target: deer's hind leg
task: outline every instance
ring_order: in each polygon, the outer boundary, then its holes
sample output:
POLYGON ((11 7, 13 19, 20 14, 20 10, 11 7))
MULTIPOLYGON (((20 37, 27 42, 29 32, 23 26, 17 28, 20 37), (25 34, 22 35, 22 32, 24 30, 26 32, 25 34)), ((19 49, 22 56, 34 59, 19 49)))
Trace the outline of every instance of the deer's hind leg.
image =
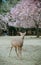
POLYGON ((9 55, 9 57, 12 50, 13 46, 11 46, 9 55))
POLYGON ((20 47, 18 48, 19 54, 19 56, 22 57, 22 47, 20 47))

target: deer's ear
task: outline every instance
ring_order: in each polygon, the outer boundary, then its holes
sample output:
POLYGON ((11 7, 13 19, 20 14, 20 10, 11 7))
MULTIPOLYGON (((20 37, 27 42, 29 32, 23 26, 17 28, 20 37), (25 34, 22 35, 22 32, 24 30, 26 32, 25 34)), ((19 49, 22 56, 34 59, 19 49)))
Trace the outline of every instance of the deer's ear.
POLYGON ((24 36, 26 33, 25 31, 24 36))
POLYGON ((21 34, 23 33, 19 32, 20 35, 23 35, 21 34))
POLYGON ((20 33, 19 31, 18 34, 22 35, 21 31, 20 33))

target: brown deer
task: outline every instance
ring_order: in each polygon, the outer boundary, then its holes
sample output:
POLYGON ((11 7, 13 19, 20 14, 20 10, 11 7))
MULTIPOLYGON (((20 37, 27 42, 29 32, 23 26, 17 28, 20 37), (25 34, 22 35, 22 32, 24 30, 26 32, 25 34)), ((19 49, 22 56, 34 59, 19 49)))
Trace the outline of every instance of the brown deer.
POLYGON ((11 46, 10 49, 11 47, 9 55, 9 57, 11 52, 14 46, 15 50, 15 51, 18 57, 20 57, 22 53, 22 49, 23 45, 24 37, 26 33, 27 32, 23 33, 20 32, 18 33, 22 36, 19 36, 19 38, 12 39, 14 40, 11 42, 11 46))

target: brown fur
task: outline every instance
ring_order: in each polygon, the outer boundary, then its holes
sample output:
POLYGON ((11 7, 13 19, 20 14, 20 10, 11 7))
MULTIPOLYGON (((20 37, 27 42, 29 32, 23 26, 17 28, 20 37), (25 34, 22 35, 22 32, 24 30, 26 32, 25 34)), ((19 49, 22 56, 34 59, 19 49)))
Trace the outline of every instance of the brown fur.
POLYGON ((26 33, 27 32, 23 33, 19 32, 20 35, 22 35, 18 37, 20 38, 13 39, 13 41, 11 43, 11 47, 9 55, 10 55, 11 52, 14 46, 15 50, 15 51, 18 57, 19 56, 22 54, 22 50, 24 37, 26 33))

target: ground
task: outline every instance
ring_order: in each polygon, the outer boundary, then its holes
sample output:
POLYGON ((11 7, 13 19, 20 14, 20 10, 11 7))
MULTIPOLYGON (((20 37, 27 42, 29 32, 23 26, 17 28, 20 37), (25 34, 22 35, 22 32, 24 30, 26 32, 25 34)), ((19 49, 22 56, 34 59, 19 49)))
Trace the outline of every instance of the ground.
MULTIPOLYGON (((0 65, 41 65, 41 37, 37 38, 33 36, 25 36, 23 48, 22 53, 22 60, 21 60, 17 57, 14 49, 12 51, 10 56, 9 58, 10 46, 11 42, 13 38, 15 38, 15 36, 3 36, 5 37, 0 37, 0 65)), ((17 35, 16 37, 19 38, 17 35)))

